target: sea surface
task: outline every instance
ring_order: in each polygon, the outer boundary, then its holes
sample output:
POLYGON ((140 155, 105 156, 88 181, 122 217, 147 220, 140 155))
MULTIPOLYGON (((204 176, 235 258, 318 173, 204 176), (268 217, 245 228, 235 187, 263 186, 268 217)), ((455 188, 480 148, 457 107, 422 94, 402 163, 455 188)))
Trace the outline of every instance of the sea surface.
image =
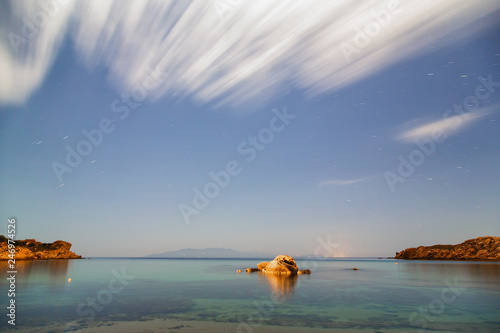
POLYGON ((81 260, 17 261, 16 266, 15 297, 8 296, 10 286, 7 262, 0 262, 3 279, 0 283, 1 331, 40 332, 316 332, 387 332, 463 332, 486 333, 500 332, 500 263, 436 261, 407 261, 384 259, 373 259, 297 260, 299 268, 312 269, 312 275, 288 276, 277 276, 260 273, 245 273, 244 268, 255 267, 261 259, 157 259, 135 258, 93 258, 81 260), (15 298, 15 326, 8 323, 9 302, 15 298))

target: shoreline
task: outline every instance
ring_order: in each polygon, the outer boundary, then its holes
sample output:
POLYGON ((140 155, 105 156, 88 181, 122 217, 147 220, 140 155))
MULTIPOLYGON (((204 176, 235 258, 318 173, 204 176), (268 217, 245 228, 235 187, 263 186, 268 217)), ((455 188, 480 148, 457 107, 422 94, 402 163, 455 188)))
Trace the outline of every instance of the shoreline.
MULTIPOLYGON (((364 329, 342 328, 334 328, 283 326, 259 324, 251 325, 243 321, 238 323, 191 320, 161 318, 154 318, 141 321, 122 321, 96 322, 94 326, 77 329, 76 327, 67 330, 64 325, 53 325, 19 330, 20 332, 33 333, 66 332, 66 331, 84 333, 110 333, 119 332, 126 333, 147 332, 170 333, 192 333, 205 332, 209 333, 232 332, 241 332, 250 333, 254 332, 267 333, 283 333, 290 332, 294 333, 305 332, 332 333, 330 332, 343 333, 371 333, 381 331, 385 333, 400 333, 403 331, 411 333, 418 333, 422 328, 368 328, 364 329)), ((453 331, 438 331, 441 333, 453 333, 453 331)))
POLYGON ((26 258, 20 259, 16 258, 12 259, 8 259, 0 258, 0 262, 5 261, 13 260, 20 261, 40 261, 59 260, 74 260, 89 259, 93 259, 91 258, 85 258, 81 257, 83 258, 26 258))

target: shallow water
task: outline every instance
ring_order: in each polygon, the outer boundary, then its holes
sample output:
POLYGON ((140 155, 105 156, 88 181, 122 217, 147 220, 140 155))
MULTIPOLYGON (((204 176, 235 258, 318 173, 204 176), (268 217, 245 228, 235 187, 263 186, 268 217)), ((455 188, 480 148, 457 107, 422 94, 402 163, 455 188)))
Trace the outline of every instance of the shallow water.
MULTIPOLYGON (((236 259, 138 259, 96 258, 87 260, 29 261, 17 263, 16 298, 16 330, 23 331, 56 332, 80 330, 84 332, 100 331, 122 331, 120 324, 139 332, 176 332, 207 331, 210 326, 214 331, 269 332, 292 326, 302 331, 369 332, 500 332, 500 263, 376 260, 362 260, 298 261, 299 268, 311 268, 312 275, 281 277, 259 273, 236 273, 237 269, 253 267, 262 260, 236 259), (143 322, 147 330, 134 326, 143 322)), ((8 284, 5 278, 0 283, 0 300, 3 310, 0 329, 13 328, 7 322, 8 284)), ((6 262, 0 262, 2 273, 7 271, 6 262)))

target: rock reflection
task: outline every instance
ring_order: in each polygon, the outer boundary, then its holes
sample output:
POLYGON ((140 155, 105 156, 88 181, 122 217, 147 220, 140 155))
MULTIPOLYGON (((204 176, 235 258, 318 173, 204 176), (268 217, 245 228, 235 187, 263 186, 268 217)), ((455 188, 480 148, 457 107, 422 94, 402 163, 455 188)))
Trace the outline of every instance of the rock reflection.
POLYGON ((473 286, 477 284, 484 288, 499 289, 498 282, 500 279, 500 263, 480 262, 421 262, 403 261, 398 267, 398 271, 401 273, 423 281, 436 282, 441 282, 443 276, 447 276, 458 279, 463 285, 473 286))
POLYGON ((272 296, 275 300, 280 301, 285 301, 289 299, 293 295, 297 281, 298 276, 295 274, 288 274, 290 275, 282 274, 277 275, 277 274, 258 272, 259 279, 266 280, 270 287, 271 288, 272 296))
MULTIPOLYGON (((33 283, 40 283, 48 286, 51 292, 57 292, 64 289, 67 282, 67 275, 70 264, 70 260, 58 259, 60 260, 41 260, 37 261, 27 260, 15 261, 15 269, 17 272, 17 278, 20 284, 26 282, 33 283)), ((5 272, 13 269, 8 268, 8 261, 0 261, 0 269, 5 272)))
POLYGON ((35 276, 53 278, 65 278, 68 270, 69 264, 69 260, 46 260, 42 261, 17 261, 16 264, 17 271, 24 276, 27 277, 35 276))

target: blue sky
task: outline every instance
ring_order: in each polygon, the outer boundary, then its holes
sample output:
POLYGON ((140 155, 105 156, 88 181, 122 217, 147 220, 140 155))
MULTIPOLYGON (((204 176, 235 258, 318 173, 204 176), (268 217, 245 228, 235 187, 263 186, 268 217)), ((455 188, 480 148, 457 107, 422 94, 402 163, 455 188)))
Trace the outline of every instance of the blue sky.
POLYGON ((499 125, 500 81, 500 25, 495 21, 500 5, 493 1, 436 3, 430 2, 377 2, 305 5, 292 2, 214 2, 165 5, 152 2, 109 2, 109 8, 97 2, 53 2, 45 9, 31 2, 4 3, 0 48, 0 64, 3 75, 0 91, 0 210, 5 220, 12 215, 18 219, 18 239, 33 238, 47 243, 60 239, 73 243, 73 250, 86 256, 139 256, 183 248, 227 247, 238 250, 300 255, 316 253, 339 256, 389 256, 408 246, 456 243, 479 236, 500 234, 500 136, 499 125), (365 44, 356 44, 356 35, 376 22, 380 30, 365 44), (44 14, 48 21, 28 35, 23 18, 31 19, 44 14), (80 155, 67 162, 68 149, 80 155), (209 173, 219 174, 219 184, 209 173))

